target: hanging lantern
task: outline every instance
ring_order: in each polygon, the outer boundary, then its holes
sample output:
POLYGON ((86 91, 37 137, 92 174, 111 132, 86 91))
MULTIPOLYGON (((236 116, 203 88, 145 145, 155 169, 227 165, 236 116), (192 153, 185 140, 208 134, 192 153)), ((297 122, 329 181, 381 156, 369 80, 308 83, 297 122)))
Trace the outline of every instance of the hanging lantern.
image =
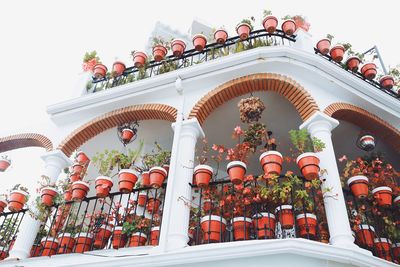
POLYGON ((135 140, 137 136, 137 129, 139 125, 137 121, 133 121, 135 122, 126 123, 121 125, 117 127, 117 132, 119 140, 122 142, 124 146, 125 146, 135 140))
POLYGON ((374 136, 368 132, 362 131, 359 135, 356 143, 359 148, 365 151, 371 151, 375 148, 376 144, 376 141, 374 136))

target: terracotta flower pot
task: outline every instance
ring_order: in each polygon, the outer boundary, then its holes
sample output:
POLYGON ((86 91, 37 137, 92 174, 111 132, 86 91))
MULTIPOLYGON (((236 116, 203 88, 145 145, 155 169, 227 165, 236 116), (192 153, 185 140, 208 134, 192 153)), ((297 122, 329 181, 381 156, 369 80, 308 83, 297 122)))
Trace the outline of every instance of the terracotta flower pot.
POLYGON ((193 36, 192 40, 194 48, 198 51, 202 51, 205 47, 207 43, 207 37, 202 34, 197 34, 193 36))
POLYGON ((150 176, 148 171, 146 171, 142 173, 142 186, 145 187, 151 186, 150 185, 150 176))
POLYGON ((247 23, 241 23, 236 26, 236 31, 239 36, 239 37, 242 41, 248 39, 251 31, 251 26, 247 23))
POLYGON ((54 201, 54 198, 58 195, 58 191, 55 188, 51 187, 45 187, 40 190, 41 198, 41 200, 44 205, 49 207, 53 205, 54 201))
POLYGON ((78 253, 82 253, 90 250, 93 240, 93 236, 91 233, 83 232, 82 232, 75 237, 75 244, 76 242, 75 250, 74 252, 78 253))
POLYGON ((333 46, 330 51, 330 55, 332 58, 332 60, 339 63, 340 62, 343 60, 344 53, 345 51, 345 47, 344 49, 343 45, 338 44, 334 46, 333 46))
POLYGON ((96 64, 94 67, 93 73, 94 77, 98 79, 103 78, 104 78, 107 72, 107 67, 105 65, 101 64, 96 64))
POLYGON ((159 62, 164 59, 167 53, 167 48, 162 45, 155 45, 153 48, 153 56, 155 61, 158 62, 159 62))
POLYGON ((369 190, 368 189, 368 178, 364 176, 361 175, 357 175, 352 177, 347 180, 347 184, 351 190, 353 194, 356 198, 362 199, 367 197, 368 195, 369 190))
POLYGON ((116 249, 120 248, 125 247, 127 239, 126 235, 124 234, 122 234, 123 227, 121 226, 116 226, 114 229, 112 241, 112 245, 114 249, 116 249))
POLYGON ((59 240, 55 238, 51 237, 45 237, 41 239, 41 244, 43 248, 41 255, 44 256, 51 256, 56 254, 59 242, 59 240))
MULTIPOLYGON (((41 255, 41 252, 43 248, 41 244, 33 244, 30 251, 30 257, 37 257, 41 255)), ((0 254, 1 256, 2 247, 0 247, 0 254)), ((1 257, 0 255, 0 259, 1 261, 1 257)))
POLYGON ((224 44, 226 41, 228 37, 228 34, 226 30, 222 29, 219 29, 214 32, 214 38, 218 44, 224 44))
POLYGON ((139 232, 137 232, 132 234, 130 239, 129 246, 130 247, 144 246, 146 243, 147 239, 147 235, 143 233, 139 232))
POLYGON ((154 167, 149 170, 150 181, 150 186, 154 188, 160 188, 162 185, 168 173, 167 172, 164 168, 160 167, 154 167))
POLYGON ((26 202, 29 194, 24 191, 20 190, 12 190, 10 194, 8 206, 8 209, 13 212, 17 212, 21 210, 24 206, 26 202))
POLYGON ((295 21, 291 19, 288 19, 283 22, 281 28, 282 26, 282 31, 287 35, 293 35, 293 34, 296 30, 296 26, 295 21))
POLYGON ((9 160, 5 159, 0 159, 0 172, 4 172, 11 164, 11 162, 9 160))
POLYGON ((117 61, 113 63, 113 73, 117 76, 121 76, 125 70, 126 68, 125 64, 119 61, 117 61))
POLYGON ((72 166, 72 172, 73 174, 77 174, 79 175, 83 172, 84 166, 82 164, 76 163, 72 166))
POLYGON ((361 62, 361 60, 356 56, 353 56, 349 57, 346 61, 346 65, 347 69, 348 69, 354 72, 357 72, 360 64, 361 62))
POLYGON ((147 203, 146 208, 147 212, 151 214, 155 213, 159 213, 158 212, 161 202, 159 199, 151 198, 150 198, 147 203))
POLYGON ((304 237, 306 238, 310 236, 314 237, 316 236, 317 216, 311 213, 303 213, 296 216, 296 222, 299 229, 299 235, 300 237, 304 237))
POLYGON ((319 177, 319 165, 320 161, 318 157, 315 153, 309 152, 305 153, 304 153, 297 157, 296 162, 303 175, 307 180, 311 180, 316 179, 319 177))
POLYGON ((243 181, 247 168, 246 164, 244 162, 238 161, 231 161, 233 162, 229 162, 227 166, 227 172, 229 176, 232 183, 236 185, 241 184, 243 181))
POLYGON ((81 181, 82 179, 81 175, 80 174, 76 174, 74 173, 70 175, 70 179, 72 183, 77 181, 81 181))
POLYGON ((393 244, 392 245, 392 252, 395 259, 399 260, 400 258, 400 243, 395 243, 393 244))
POLYGON ((113 185, 113 183, 112 179, 106 176, 100 176, 95 179, 95 182, 96 196, 100 198, 104 198, 108 196, 113 185))
POLYGON ((325 39, 322 39, 318 41, 316 47, 317 45, 317 49, 321 54, 325 55, 328 54, 330 50, 331 42, 329 39, 323 38, 325 39))
POLYGON ((394 198, 393 203, 397 205, 400 205, 400 196, 398 196, 394 198))
POLYGON ((122 130, 121 137, 124 142, 125 143, 129 143, 134 136, 135 134, 133 130, 126 128, 122 130))
POLYGON ((250 228, 252 224, 252 222, 251 218, 245 217, 234 217, 232 221, 233 230, 234 240, 249 240, 250 238, 250 228))
POLYGON ((369 80, 373 80, 376 76, 377 72, 376 65, 373 63, 365 63, 361 69, 361 72, 365 78, 369 80))
POLYGON ((325 229, 320 229, 319 234, 320 238, 319 241, 326 244, 329 244, 329 232, 325 229))
POLYGON ((58 235, 59 245, 57 252, 57 254, 63 254, 72 253, 75 243, 75 240, 70 233, 62 233, 58 235))
POLYGON ((212 201, 209 199, 205 199, 203 203, 203 210, 206 214, 207 213, 211 210, 212 210, 213 206, 214 206, 212 201))
POLYGON ((359 146, 363 148, 364 150, 369 151, 374 149, 375 147, 375 138, 371 135, 364 135, 359 138, 359 146))
POLYGON ((140 51, 136 52, 133 55, 134 66, 137 68, 140 68, 144 66, 146 62, 147 58, 147 55, 143 52, 138 52, 140 51))
POLYGON ((208 215, 203 217, 202 217, 200 222, 203 235, 203 240, 205 243, 212 242, 222 242, 224 239, 224 237, 226 229, 226 220, 223 218, 219 216, 215 215, 208 215))
POLYGON ((186 45, 184 41, 180 39, 174 39, 171 43, 171 47, 173 55, 176 57, 181 57, 184 52, 186 48, 186 45))
POLYGON ((364 246, 371 247, 373 247, 374 244, 375 230, 373 226, 371 226, 363 224, 364 225, 359 225, 359 227, 357 231, 356 232, 356 238, 358 242, 359 243, 364 246))
POLYGON ((213 174, 213 168, 207 165, 199 165, 194 168, 194 174, 197 186, 201 188, 204 188, 208 186, 213 174))
POLYGON ((394 80, 392 76, 388 75, 385 75, 379 79, 379 82, 382 87, 387 90, 389 90, 393 88, 394 84, 394 80))
POLYGON ((129 169, 121 169, 119 172, 119 177, 118 175, 119 180, 118 185, 119 183, 119 191, 123 193, 131 193, 138 179, 138 174, 136 171, 129 169))
POLYGON ((145 192, 140 192, 138 196, 138 205, 143 207, 143 205, 144 207, 147 201, 147 193, 145 192))
POLYGON ((102 225, 98 230, 98 231, 94 233, 94 240, 93 247, 100 249, 103 249, 106 245, 108 241, 108 240, 111 236, 113 228, 111 225, 102 225))
POLYGON ((274 214, 265 212, 260 212, 262 213, 255 214, 253 217, 253 226, 256 231, 258 239, 265 239, 274 238, 275 234, 276 218, 274 214))
POLYGON ((6 248, 2 246, 0 246, 0 260, 1 260, 5 259, 8 255, 7 248, 6 248))
POLYGON ((265 174, 269 177, 273 175, 275 175, 279 176, 281 172, 282 168, 283 157, 282 154, 276 151, 267 151, 260 155, 259 160, 265 174))
POLYGON ((386 207, 387 207, 391 206, 392 202, 392 189, 389 187, 385 186, 381 186, 374 189, 373 189, 371 193, 372 193, 379 206, 386 207))
POLYGON ((159 241, 159 239, 160 227, 158 226, 154 227, 151 228, 150 237, 150 245, 155 246, 157 246, 159 241))
POLYGON ((0 215, 4 210, 6 206, 7 208, 8 203, 6 199, 4 198, 0 198, 0 215))
POLYGON ((386 238, 375 238, 374 241, 376 252, 378 256, 379 257, 388 261, 392 261, 391 253, 392 241, 386 238))
POLYGON ((82 151, 78 151, 76 156, 76 160, 79 164, 86 165, 90 162, 90 160, 86 154, 82 151))
POLYGON ((268 16, 267 16, 263 19, 262 24, 265 30, 269 33, 274 33, 276 30, 278 23, 278 19, 274 16, 270 15, 268 16))
POLYGON ((167 173, 167 177, 168 177, 170 166, 167 164, 163 164, 162 167, 167 173))
POLYGON ((72 200, 78 202, 82 201, 86 196, 89 190, 89 184, 83 181, 78 181, 73 183, 72 184, 72 200))
POLYGON ((278 216, 278 219, 280 223, 282 228, 287 229, 289 229, 293 227, 294 225, 294 217, 292 207, 291 205, 281 205, 276 208, 275 212, 278 216))

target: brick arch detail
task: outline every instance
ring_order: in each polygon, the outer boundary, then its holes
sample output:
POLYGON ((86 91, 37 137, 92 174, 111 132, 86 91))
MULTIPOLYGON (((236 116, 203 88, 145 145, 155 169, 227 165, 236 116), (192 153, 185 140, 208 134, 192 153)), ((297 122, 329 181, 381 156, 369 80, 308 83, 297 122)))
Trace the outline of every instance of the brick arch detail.
POLYGON ((136 120, 164 120, 173 122, 176 120, 177 110, 173 107, 162 104, 142 104, 122 108, 104 114, 88 122, 76 129, 63 140, 57 148, 62 151, 69 157, 73 151, 92 138, 104 131, 124 123, 136 120))
POLYGON ((216 109, 224 103, 238 96, 250 93, 256 91, 272 91, 277 93, 286 98, 296 109, 303 121, 310 117, 315 112, 320 110, 316 102, 313 98, 299 83, 288 77, 283 75, 272 73, 259 73, 243 76, 226 82, 209 92, 197 102, 190 112, 189 117, 190 118, 196 117, 201 124, 203 124, 207 117, 216 109))
POLYGON ((325 108, 324 113, 334 118, 339 120, 343 120, 351 123, 365 130, 370 131, 378 137, 383 141, 391 146, 398 152, 400 152, 400 131, 386 121, 371 113, 359 107, 346 103, 334 103, 325 108))
POLYGON ((0 153, 16 149, 27 147, 41 147, 46 149, 46 151, 50 151, 53 150, 53 145, 50 139, 43 135, 36 133, 24 133, 20 134, 17 134, 4 137, 0 137, 0 153))

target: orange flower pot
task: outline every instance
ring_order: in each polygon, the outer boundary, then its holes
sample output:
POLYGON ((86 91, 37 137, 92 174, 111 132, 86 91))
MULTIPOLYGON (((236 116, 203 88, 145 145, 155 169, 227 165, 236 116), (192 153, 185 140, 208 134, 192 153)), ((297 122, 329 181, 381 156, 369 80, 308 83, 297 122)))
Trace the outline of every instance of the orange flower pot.
POLYGON ((394 80, 392 76, 388 75, 384 75, 384 76, 380 78, 379 82, 382 87, 383 88, 387 90, 389 90, 393 88, 394 84, 394 80))
POLYGON ((252 224, 252 222, 251 218, 245 217, 236 217, 232 219, 233 232, 234 240, 249 240, 250 238, 250 228, 252 224))
POLYGON ((322 39, 318 41, 316 47, 317 45, 317 49, 321 54, 325 55, 329 53, 330 49, 331 43, 329 39, 323 38, 325 39, 322 39))
POLYGON ((108 196, 113 185, 113 183, 112 179, 106 176, 100 176, 95 179, 95 182, 96 196, 100 198, 104 198, 108 196))
POLYGON ((1 246, 0 247, 0 260, 1 260, 5 259, 8 255, 7 249, 5 247, 1 246))
POLYGON ((76 156, 76 160, 79 164, 86 165, 90 162, 90 160, 87 156, 83 151, 79 151, 76 156))
MULTIPOLYGON (((41 255, 41 252, 43 248, 41 244, 34 244, 31 249, 30 252, 30 257, 37 257, 41 255)), ((2 247, 0 247, 0 254, 2 250, 2 247)), ((1 257, 0 255, 0 259, 1 261, 1 257)))
POLYGON ((149 170, 150 181, 150 186, 154 188, 160 188, 162 185, 168 173, 167 172, 164 168, 160 167, 154 167, 149 170))
POLYGON ((74 173, 70 175, 70 179, 72 183, 77 181, 81 181, 82 180, 82 176, 81 178, 80 174, 76 174, 74 173))
POLYGON ((275 16, 269 15, 271 16, 267 16, 263 19, 262 24, 265 30, 269 33, 274 33, 276 30, 278 24, 278 20, 275 16))
POLYGON ((308 180, 313 180, 318 178, 319 176, 319 165, 320 161, 318 157, 315 153, 309 152, 305 153, 304 153, 297 157, 296 162, 304 177, 308 180))
POLYGON ((125 64, 119 61, 117 61, 113 63, 113 73, 117 76, 121 76, 125 70, 126 68, 125 64))
POLYGON ((113 233, 112 241, 112 245, 114 249, 116 249, 120 248, 125 247, 127 239, 125 234, 122 234, 122 226, 116 226, 113 233))
POLYGON ((113 227, 109 225, 102 225, 98 230, 98 231, 94 233, 94 240, 93 247, 100 249, 103 249, 106 245, 112 233, 113 227))
POLYGON ((215 215, 208 215, 201 218, 201 227, 203 235, 203 240, 205 243, 212 242, 222 242, 224 239, 224 237, 226 229, 226 220, 223 218, 219 216, 215 215))
POLYGON ((7 208, 8 203, 6 199, 0 198, 0 215, 4 210, 6 206, 7 208))
POLYGON ((64 200, 67 202, 72 200, 72 190, 68 190, 64 192, 64 200))
POLYGON ((226 41, 228 37, 228 33, 223 29, 219 29, 214 32, 214 37, 215 41, 219 44, 224 44, 226 41))
POLYGON ((0 172, 4 172, 11 164, 12 163, 8 160, 4 159, 0 159, 0 172))
POLYGON ((242 41, 248 39, 251 31, 251 26, 247 23, 241 23, 236 26, 236 31, 242 41))
POLYGON ((127 128, 122 130, 121 137, 124 142, 125 143, 129 143, 134 136, 135 134, 133 130, 129 129, 128 130, 127 128))
POLYGON ((55 188, 51 187, 45 187, 40 190, 41 198, 42 203, 46 206, 51 207, 54 203, 54 198, 58 195, 58 191, 55 188))
POLYGON ((184 52, 186 48, 186 45, 184 41, 180 39, 174 39, 171 43, 171 47, 173 55, 176 57, 181 57, 184 52))
POLYGON ((142 186, 145 187, 151 186, 150 185, 150 176, 148 171, 146 171, 142 173, 142 186))
POLYGON ((202 34, 195 34, 192 39, 194 48, 198 51, 202 51, 205 47, 207 43, 207 37, 202 34))
POLYGON ((352 70, 350 71, 356 72, 358 71, 359 65, 361 62, 361 60, 356 56, 353 56, 349 57, 346 61, 346 65, 347 69, 352 70))
POLYGON ((243 181, 247 168, 246 164, 244 162, 238 161, 231 161, 233 162, 229 162, 227 166, 227 172, 229 176, 232 183, 236 185, 241 184, 243 181))
POLYGON ((287 35, 293 35, 296 30, 296 25, 294 20, 290 19, 283 21, 281 28, 282 26, 282 31, 287 35))
POLYGON ((209 199, 205 199, 207 200, 204 200, 203 205, 203 210, 206 214, 207 213, 211 210, 212 210, 213 206, 213 202, 209 199))
POLYGON ((167 53, 167 48, 162 45, 155 45, 153 48, 153 54, 154 60, 157 62, 161 62, 159 61, 163 60, 167 53))
POLYGON ((213 168, 207 165, 199 165, 194 168, 194 175, 196 182, 197 186, 201 188, 204 188, 208 186, 213 174, 213 168))
POLYGON ((282 168, 283 158, 282 154, 276 151, 268 151, 264 153, 259 157, 259 161, 264 171, 265 175, 269 176, 275 175, 279 176, 281 172, 282 168))
POLYGON ((86 196, 89 190, 89 184, 83 181, 78 181, 73 183, 72 184, 72 200, 78 202, 82 201, 86 196))
POLYGON ((275 234, 276 218, 274 214, 265 212, 260 212, 262 213, 255 214, 253 217, 253 226, 256 231, 258 239, 267 239, 274 238, 275 234))
POLYGON ((132 234, 130 239, 129 246, 130 247, 144 246, 146 243, 147 239, 147 235, 143 233, 139 232, 137 232, 132 234))
POLYGON ((356 232, 356 238, 359 244, 369 247, 373 247, 374 245, 375 230, 374 227, 367 225, 363 224, 365 225, 359 225, 359 227, 357 231, 356 232))
POLYGON ((368 187, 368 178, 364 176, 360 175, 356 176, 354 176, 348 179, 347 183, 353 194, 356 198, 362 199, 367 197, 368 195, 369 190, 368 187))
POLYGON ((155 246, 157 246, 159 241, 160 227, 158 226, 154 227, 151 228, 150 237, 150 245, 155 246))
POLYGON ((291 205, 281 205, 276 208, 275 212, 278 216, 278 219, 280 223, 282 228, 287 229, 293 228, 294 224, 294 217, 292 207, 291 205))
POLYGON ((399 261, 400 259, 400 243, 394 243, 392 246, 392 252, 395 259, 399 261))
POLYGON ((145 192, 140 192, 138 196, 138 205, 143 207, 144 206, 145 206, 147 199, 147 193, 145 192))
POLYGON ((150 198, 147 203, 146 208, 147 212, 151 214, 156 213, 158 212, 160 204, 161 204, 161 201, 159 199, 151 198, 150 198))
POLYGON ((400 196, 398 196, 394 198, 393 203, 397 205, 400 205, 400 196))
POLYGON ((369 80, 373 80, 376 76, 377 72, 376 65, 373 63, 365 63, 361 69, 361 72, 365 78, 369 80))
POLYGON ((302 237, 306 238, 310 236, 315 238, 316 234, 317 218, 314 214, 310 213, 303 213, 296 216, 296 221, 299 231, 299 236, 302 237))
POLYGON ((372 193, 379 206, 386 207, 388 207, 392 205, 392 190, 391 188, 386 186, 381 186, 383 187, 378 187, 372 190, 371 194, 372 193))
POLYGON ((41 255, 44 256, 51 256, 56 254, 59 242, 58 239, 50 237, 45 237, 41 240, 41 244, 43 248, 41 255))
POLYGON ((75 250, 74 252, 78 253, 82 253, 90 250, 93 240, 93 236, 91 233, 83 232, 82 232, 75 237, 75 244, 76 242, 75 250))
POLYGON ((101 64, 96 64, 94 67, 93 73, 94 77, 98 79, 103 78, 104 78, 107 72, 107 67, 105 65, 101 64))
POLYGON ((375 238, 374 241, 376 252, 378 256, 379 257, 388 261, 392 261, 391 250, 392 244, 391 240, 390 240, 386 238, 375 238))
POLYGON ((29 194, 21 190, 12 190, 10 194, 8 206, 8 209, 13 212, 17 212, 21 210, 24 206, 26 202, 29 194))
POLYGON ((133 53, 133 59, 134 65, 136 68, 140 68, 144 66, 146 62, 147 58, 147 55, 143 52, 138 52, 140 51, 133 53))
POLYGON ((169 174, 169 170, 170 166, 167 164, 163 164, 162 167, 162 168, 166 170, 167 174, 167 178, 169 174))
POLYGON ((72 237, 70 233, 63 233, 58 236, 59 244, 59 246, 57 252, 57 254, 63 254, 72 253, 75 243, 75 239, 72 237))
POLYGON ((138 179, 138 174, 136 171, 129 169, 121 169, 118 176, 119 180, 118 185, 119 183, 119 191, 123 193, 131 193, 138 179))
POLYGON ((345 52, 345 48, 341 45, 337 44, 338 45, 333 46, 330 51, 330 55, 332 58, 332 60, 339 63, 340 62, 343 60, 344 52, 345 52))
POLYGON ((82 164, 76 163, 72 166, 72 172, 73 174, 77 174, 79 175, 83 172, 84 166, 82 164))

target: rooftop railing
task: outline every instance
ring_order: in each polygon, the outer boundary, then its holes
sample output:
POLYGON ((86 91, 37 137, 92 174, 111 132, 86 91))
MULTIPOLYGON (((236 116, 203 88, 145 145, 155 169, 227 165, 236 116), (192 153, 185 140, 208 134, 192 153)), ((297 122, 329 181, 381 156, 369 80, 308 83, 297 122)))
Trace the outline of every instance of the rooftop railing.
POLYGON ((1 237, 0 244, 0 261, 7 257, 9 252, 13 246, 16 237, 19 230, 20 224, 23 218, 26 214, 28 210, 23 208, 20 212, 5 212, 0 214, 0 239, 1 237))

